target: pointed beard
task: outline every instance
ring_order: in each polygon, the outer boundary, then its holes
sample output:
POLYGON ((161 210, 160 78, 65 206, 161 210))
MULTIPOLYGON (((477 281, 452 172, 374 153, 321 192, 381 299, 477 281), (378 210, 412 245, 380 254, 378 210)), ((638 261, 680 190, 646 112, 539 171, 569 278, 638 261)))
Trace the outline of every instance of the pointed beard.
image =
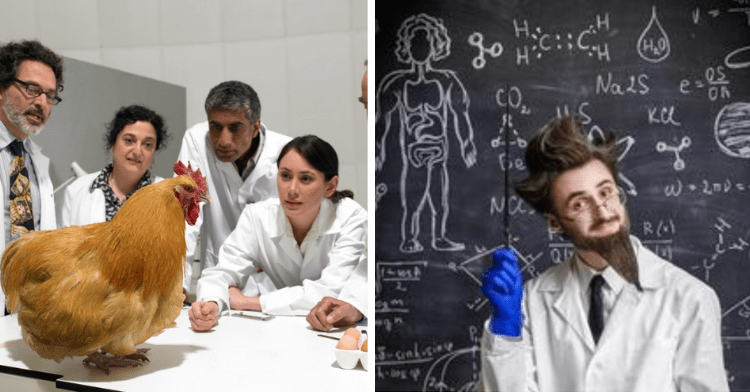
MULTIPOLYGON (((625 215, 624 223, 618 231, 611 235, 603 237, 586 237, 568 230, 566 233, 577 249, 595 252, 605 259, 614 270, 627 281, 634 284, 639 291, 643 291, 639 279, 637 259, 629 237, 629 220, 625 211, 625 215)), ((593 227, 606 222, 596 222, 593 227)))

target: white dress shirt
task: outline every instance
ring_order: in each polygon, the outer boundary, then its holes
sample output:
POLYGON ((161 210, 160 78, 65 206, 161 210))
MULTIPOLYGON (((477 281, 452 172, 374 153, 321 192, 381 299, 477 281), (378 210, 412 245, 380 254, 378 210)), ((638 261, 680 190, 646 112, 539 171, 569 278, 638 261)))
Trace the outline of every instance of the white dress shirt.
POLYGON ((613 309, 617 298, 626 284, 628 282, 618 274, 613 268, 609 267, 605 268, 601 273, 597 272, 583 262, 578 254, 576 253, 573 264, 573 271, 579 286, 581 297, 583 311, 585 315, 589 315, 591 292, 590 283, 594 276, 600 273, 605 282, 602 286, 603 318, 605 326, 613 309))

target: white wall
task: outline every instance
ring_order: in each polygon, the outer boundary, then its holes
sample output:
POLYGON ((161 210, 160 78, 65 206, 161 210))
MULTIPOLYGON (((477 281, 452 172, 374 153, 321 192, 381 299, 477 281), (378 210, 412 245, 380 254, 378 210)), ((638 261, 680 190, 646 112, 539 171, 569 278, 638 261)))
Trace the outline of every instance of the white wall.
MULTIPOLYGON (((351 189, 362 206, 367 208, 367 128, 365 114, 357 99, 361 95, 360 82, 365 70, 363 63, 367 55, 367 0, 0 0, 0 12, 3 16, 0 32, 0 42, 35 38, 61 55, 186 87, 187 93, 187 126, 206 120, 203 103, 210 88, 223 81, 234 79, 248 83, 259 93, 262 106, 262 120, 269 129, 292 136, 313 133, 330 142, 338 151, 340 162, 340 189, 351 189)), ((171 129, 174 143, 180 143, 184 129, 171 129)))

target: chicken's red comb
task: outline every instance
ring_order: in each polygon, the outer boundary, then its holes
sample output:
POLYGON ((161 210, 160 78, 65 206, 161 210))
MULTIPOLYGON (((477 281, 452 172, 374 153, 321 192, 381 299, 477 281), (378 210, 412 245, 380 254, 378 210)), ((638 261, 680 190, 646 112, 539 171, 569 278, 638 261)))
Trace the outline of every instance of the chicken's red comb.
POLYGON ((190 162, 189 162, 187 168, 182 161, 178 161, 173 168, 175 174, 179 175, 183 175, 185 174, 192 178, 195 182, 200 193, 207 193, 207 188, 206 177, 202 175, 199 168, 193 172, 190 162))

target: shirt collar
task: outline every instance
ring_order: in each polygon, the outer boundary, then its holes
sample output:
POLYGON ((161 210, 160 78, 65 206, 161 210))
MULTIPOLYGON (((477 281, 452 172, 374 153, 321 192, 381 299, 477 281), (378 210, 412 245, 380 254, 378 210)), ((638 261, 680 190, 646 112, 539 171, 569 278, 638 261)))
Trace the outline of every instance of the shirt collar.
MULTIPOLYGON (((639 277, 641 285, 644 289, 655 289, 666 285, 665 268, 668 263, 643 246, 637 238, 631 235, 630 238, 632 244, 638 261, 639 277)), ((577 253, 565 261, 565 268, 556 268, 552 271, 554 278, 546 279, 542 279, 539 288, 540 291, 560 291, 572 284, 577 288, 583 288, 587 289, 591 278, 595 272, 590 270, 588 275, 580 278, 577 271, 577 265, 580 264, 589 268, 579 260, 577 253)), ((614 289, 621 291, 626 285, 626 281, 615 272, 614 269, 608 267, 603 273, 605 280, 614 289), (622 287, 619 287, 618 279, 622 283, 622 287)))
POLYGON ((265 139, 265 128, 261 123, 260 128, 258 135, 259 139, 258 143, 259 143, 258 147, 255 153, 248 162, 241 175, 242 179, 246 180, 255 167, 260 157, 263 150, 265 139))
MULTIPOLYGON (((322 234, 328 234, 332 232, 332 230, 338 229, 338 225, 335 224, 336 213, 336 209, 332 202, 327 198, 323 198, 321 202, 320 209, 310 229, 302 243, 315 239, 322 234)), ((279 203, 279 221, 277 227, 279 228, 283 227, 283 230, 278 230, 276 236, 285 235, 293 239, 294 237, 290 222, 289 221, 284 212, 283 208, 279 203)))
MULTIPOLYGON (((107 193, 106 191, 111 189, 108 183, 108 178, 113 169, 113 164, 111 163, 104 168, 94 180, 91 185, 90 190, 101 189, 107 193)), ((126 197, 126 200, 136 191, 146 186, 151 184, 151 175, 148 169, 141 178, 137 187, 131 194, 126 197)))
POLYGON ((26 143, 29 138, 25 138, 22 140, 15 137, 12 133, 5 125, 1 120, 0 123, 0 149, 5 148, 11 143, 15 140, 19 140, 23 145, 24 149, 28 154, 29 148, 26 143))
POLYGON ((108 176, 112 169, 113 165, 109 163, 105 168, 101 170, 99 174, 94 180, 91 185, 90 190, 99 189, 105 189, 110 187, 107 182, 108 176))
POLYGON ((610 266, 607 267, 600 273, 595 270, 584 263, 580 256, 576 251, 574 258, 575 260, 573 268, 577 283, 582 293, 586 293, 591 280, 596 274, 601 274, 605 281, 608 289, 612 290, 615 295, 619 295, 625 285, 626 281, 610 266))

